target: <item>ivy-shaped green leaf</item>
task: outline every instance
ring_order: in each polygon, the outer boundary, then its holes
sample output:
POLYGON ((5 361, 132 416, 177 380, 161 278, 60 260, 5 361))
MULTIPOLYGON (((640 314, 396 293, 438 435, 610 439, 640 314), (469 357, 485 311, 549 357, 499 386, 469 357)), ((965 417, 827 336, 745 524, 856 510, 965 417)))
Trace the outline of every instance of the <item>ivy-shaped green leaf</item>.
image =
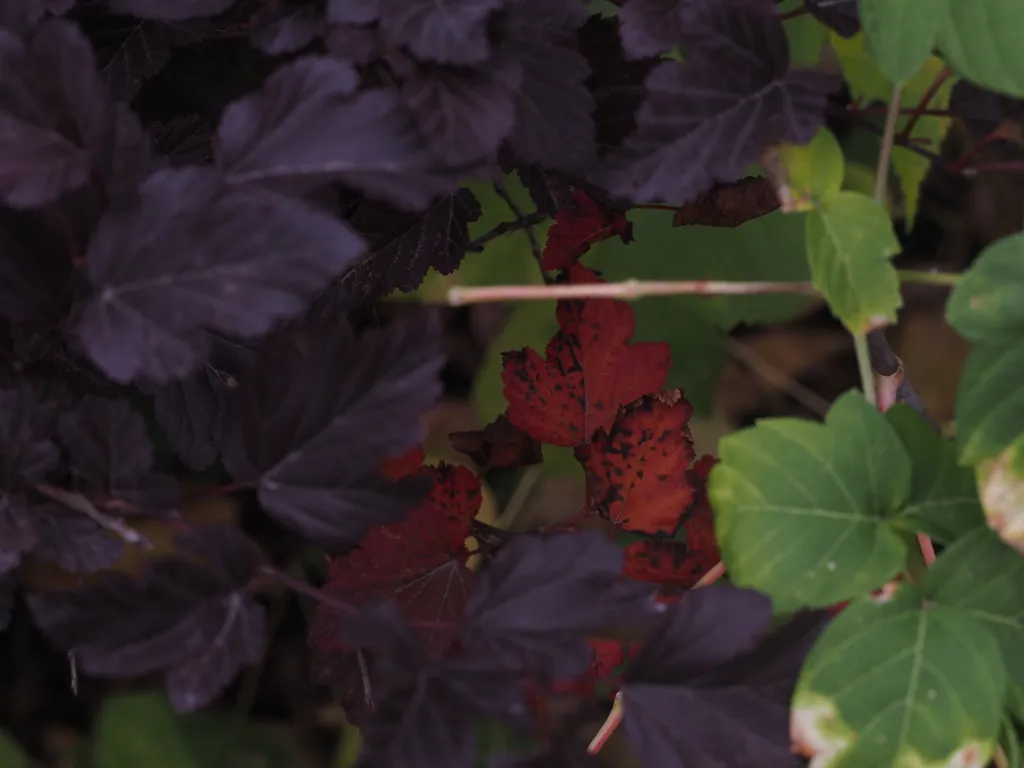
POLYGON ((822 200, 830 198, 841 190, 845 175, 845 160, 842 149, 832 132, 823 126, 810 142, 804 145, 783 145, 779 151, 779 156, 786 174, 788 185, 794 200, 794 210, 803 211, 811 210, 822 200))
POLYGON ((980 503, 974 473, 968 468, 958 464, 955 443, 938 435, 921 415, 908 406, 900 404, 887 411, 886 417, 899 436, 912 462, 911 490, 908 500, 898 514, 911 529, 925 534, 943 544, 948 544, 985 523, 980 503))
POLYGON ((893 82, 901 83, 909 79, 924 63, 931 54, 938 32, 948 18, 950 0, 859 0, 858 8, 862 26, 868 45, 882 72, 893 82))
POLYGON ((943 551, 926 575, 924 587, 929 597, 939 604, 955 608, 987 624, 1002 649, 1004 659, 1012 681, 1024 685, 1024 655, 1020 652, 1024 644, 1024 557, 1003 543, 997 535, 986 527, 980 527, 943 551))
POLYGON ((999 454, 1024 432, 1024 387, 1020 386, 1024 378, 1024 343, 1000 345, 979 344, 972 349, 967 358, 956 395, 955 411, 957 428, 956 436, 962 462, 974 464, 999 454))
POLYGON ((1003 701, 1007 687, 1006 672, 998 644, 985 623, 954 607, 928 604, 918 589, 906 584, 888 601, 863 598, 848 607, 826 630, 805 662, 793 699, 790 724, 794 743, 806 754, 813 754, 815 768, 859 768, 863 766, 984 766, 993 753, 1001 725, 1003 701))
POLYGON ((1017 234, 1002 239, 984 249, 950 295, 946 310, 947 321, 964 337, 974 341, 989 344, 1003 342, 1024 342, 1024 234, 1017 234))
POLYGON ((948 63, 958 74, 988 89, 1019 97, 1024 96, 1024 47, 1020 44, 1024 36, 1024 16, 1019 0, 953 0, 945 23, 939 33, 938 40, 940 51, 948 63))
POLYGON ((854 333, 860 333, 880 322, 894 322, 901 303, 898 277, 890 259, 901 250, 888 215, 873 199, 856 192, 842 191, 822 201, 816 209, 807 214, 806 233, 807 253, 814 284, 825 296, 834 314, 854 333))
POLYGON ((805 606, 822 607, 862 594, 883 584, 901 568, 906 552, 905 540, 891 520, 907 500, 911 486, 911 464, 903 445, 882 414, 868 404, 859 393, 849 392, 834 403, 823 424, 787 418, 761 420, 757 425, 722 438, 719 447, 720 462, 711 472, 709 492, 715 514, 716 535, 728 573, 735 584, 755 588, 771 596, 777 611, 783 612, 805 606))

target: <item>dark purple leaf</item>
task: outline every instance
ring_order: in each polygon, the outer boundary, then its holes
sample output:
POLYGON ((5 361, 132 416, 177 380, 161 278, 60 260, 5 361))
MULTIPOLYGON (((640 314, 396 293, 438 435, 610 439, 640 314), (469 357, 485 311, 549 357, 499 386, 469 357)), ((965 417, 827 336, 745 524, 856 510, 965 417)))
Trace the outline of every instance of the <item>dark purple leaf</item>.
POLYGON ((30 594, 27 601, 41 630, 61 649, 73 652, 84 673, 105 677, 129 677, 164 670, 170 699, 180 712, 200 708, 215 698, 243 665, 255 663, 260 657, 263 641, 264 609, 242 592, 255 575, 260 556, 251 543, 230 525, 197 530, 178 538, 183 554, 203 556, 205 564, 179 556, 149 561, 136 579, 121 572, 109 572, 83 587, 67 592, 30 594))
POLYGON ((173 477, 152 472, 153 452, 144 420, 126 401, 87 396, 73 411, 63 414, 58 423, 58 436, 69 453, 75 485, 101 508, 110 505, 114 511, 120 511, 122 503, 130 505, 133 512, 166 512, 176 510, 178 502, 177 484, 173 477))
POLYGON ((483 63, 492 52, 487 28, 490 15, 503 6, 503 0, 433 0, 427 3, 420 0, 379 0, 380 25, 389 45, 399 48, 407 48, 416 58, 447 64, 469 65, 483 63))
POLYGON ((358 65, 365 65, 383 56, 384 50, 379 31, 374 28, 368 28, 360 27, 349 24, 339 24, 333 26, 327 36, 325 42, 327 50, 332 56, 342 61, 358 65))
POLYGON ((259 91, 229 105, 217 130, 217 157, 228 181, 235 184, 256 182, 285 186, 292 191, 314 188, 336 180, 407 208, 423 208, 435 196, 455 189, 459 173, 445 171, 437 157, 424 145, 411 113, 396 89, 373 89, 354 94, 359 79, 352 66, 331 57, 308 56, 277 70, 259 91))
POLYGON ((20 383, 5 389, 0 389, 0 487, 6 492, 16 491, 27 488, 46 479, 46 475, 57 467, 59 462, 59 452, 56 446, 47 436, 51 433, 52 425, 48 406, 27 383, 20 383))
POLYGON ((24 555, 31 551, 37 542, 37 532, 34 515, 24 494, 12 493, 5 490, 0 496, 0 575, 18 567, 24 555))
POLYGON ((623 50, 632 58, 653 57, 671 50, 682 42, 688 21, 693 12, 693 6, 701 4, 688 0, 626 0, 619 12, 620 31, 623 50), (688 5, 692 11, 687 13, 688 5))
POLYGON ((412 291, 421 284, 429 269, 433 268, 442 274, 450 274, 458 268, 469 244, 468 225, 479 218, 481 211, 479 203, 468 189, 460 189, 455 193, 441 198, 424 214, 411 214, 371 200, 362 201, 349 221, 370 244, 370 251, 334 284, 315 304, 320 313, 334 313, 362 298, 385 295, 395 290, 412 291))
POLYGON ((173 118, 167 122, 155 124, 149 128, 153 138, 153 147, 160 154, 168 157, 171 164, 176 167, 192 164, 204 164, 212 159, 211 139, 213 132, 213 126, 201 116, 192 114, 173 118))
POLYGON ((801 760, 791 753, 788 729, 789 703, 802 662, 824 624, 821 614, 799 616, 775 633, 768 634, 772 616, 770 600, 756 592, 729 586, 717 586, 688 592, 678 604, 672 605, 650 633, 628 673, 622 690, 625 732, 637 757, 644 765, 712 765, 786 767, 801 765, 801 760))
POLYGON ((132 19, 128 28, 107 60, 101 71, 111 95, 119 101, 130 101, 140 90, 144 81, 160 73, 169 62, 173 48, 190 45, 202 41, 208 29, 208 23, 203 20, 168 22, 140 19, 132 19))
POLYGON ((594 121, 598 148, 603 151, 621 145, 623 140, 636 129, 636 115, 647 93, 646 80, 651 71, 659 62, 658 58, 628 59, 624 54, 615 20, 593 16, 579 31, 579 46, 592 71, 585 84, 595 100, 594 121))
POLYGON ((516 98, 516 125, 510 140, 511 147, 520 159, 557 169, 572 170, 581 168, 593 159, 595 151, 595 133, 593 115, 595 100, 584 84, 590 74, 586 59, 575 49, 537 42, 515 44, 514 53, 523 69, 522 83, 516 98))
POLYGON ((357 541, 369 525, 395 521, 421 497, 420 483, 389 483, 378 473, 381 463, 412 448, 422 437, 420 418, 440 394, 439 374, 443 359, 439 353, 436 321, 413 314, 382 330, 368 331, 357 339, 343 326, 272 337, 259 350, 255 366, 227 407, 222 449, 225 466, 237 481, 257 483, 261 505, 274 519, 320 545, 329 547, 357 541))
POLYGON ((247 347, 215 334, 209 334, 210 356, 199 370, 185 379, 162 385, 153 392, 156 419, 163 428, 169 445, 190 468, 200 471, 211 465, 217 458, 227 396, 239 387, 241 373, 252 363, 252 352, 247 347))
POLYGON ((560 210, 572 205, 573 179, 557 171, 550 170, 538 165, 526 164, 517 164, 515 168, 516 173, 523 185, 527 190, 537 210, 553 218, 560 210))
POLYGON ((157 171, 146 180, 133 197, 111 207, 100 222, 86 254, 89 278, 96 290, 80 318, 77 333, 91 359, 114 380, 124 382, 143 376, 158 384, 186 376, 204 360, 208 346, 199 331, 203 328, 244 337, 262 335, 276 322, 302 311, 308 297, 341 272, 363 250, 363 242, 349 227, 297 200, 255 187, 224 187, 213 170, 192 167, 157 171))
POLYGON ((839 85, 837 78, 812 70, 789 70, 788 41, 773 5, 750 4, 743 0, 729 0, 701 15, 701 25, 694 33, 699 40, 683 62, 670 61, 657 65, 646 82, 650 92, 637 117, 638 128, 599 179, 612 193, 638 201, 678 202, 692 199, 718 182, 734 182, 767 144, 781 141, 799 144, 808 143, 823 122, 827 95, 839 85))
POLYGON ((441 160, 452 165, 465 165, 487 159, 494 154, 512 130, 516 120, 516 96, 522 81, 522 66, 519 60, 508 54, 497 54, 485 67, 478 69, 412 66, 405 76, 401 91, 403 98, 415 116, 420 131, 441 160))
POLYGON ((300 50, 327 33, 327 24, 322 11, 311 5, 296 7, 289 7, 275 3, 268 6, 253 18, 254 27, 251 37, 253 44, 259 49, 271 55, 280 55, 300 50))
POLYGON ((492 653, 503 666, 560 679, 572 679, 584 673, 591 660, 585 640, 588 631, 645 619, 655 612, 652 586, 621 579, 623 551, 596 532, 561 534, 547 538, 525 535, 514 538, 480 574, 478 585, 467 607, 461 639, 466 648, 492 653))
POLYGON ((33 510, 33 524, 38 538, 31 554, 36 558, 54 563, 66 571, 74 573, 90 573, 113 566, 121 557, 124 549, 122 541, 106 531, 94 521, 78 512, 54 504, 36 506, 33 510))
POLYGON ((110 8, 113 12, 136 16, 140 18, 167 21, 179 21, 199 17, 210 17, 221 13, 229 8, 237 0, 110 0, 110 8))
POLYGON ((861 30, 857 6, 857 0, 805 0, 805 4, 812 14, 824 24, 834 30, 844 38, 849 38, 854 36, 861 30))
POLYGON ((328 0, 327 7, 327 20, 332 23, 342 23, 367 24, 377 20, 379 13, 380 0, 328 0))

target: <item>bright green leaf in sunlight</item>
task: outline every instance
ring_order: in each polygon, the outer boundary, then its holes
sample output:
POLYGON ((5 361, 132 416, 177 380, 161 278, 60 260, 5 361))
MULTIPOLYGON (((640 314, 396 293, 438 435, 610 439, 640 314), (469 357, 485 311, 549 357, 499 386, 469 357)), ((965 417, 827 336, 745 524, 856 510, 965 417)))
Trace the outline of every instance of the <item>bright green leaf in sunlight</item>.
POLYGON ((728 573, 734 583, 770 594, 779 613, 807 606, 823 607, 864 593, 885 583, 902 567, 906 552, 905 540, 892 521, 909 496, 911 488, 911 462, 899 438, 884 417, 857 392, 850 391, 834 403, 823 424, 788 418, 764 419, 752 427, 724 437, 719 444, 720 463, 711 471, 709 492, 715 515, 716 535, 728 573))
POLYGON ((952 0, 947 21, 939 33, 938 44, 942 54, 950 66, 960 75, 985 88, 1018 97, 1024 97, 1024 24, 1024 12, 1020 0, 952 0))
POLYGON ((786 173, 788 185, 795 199, 795 210, 806 211, 813 209, 819 201, 840 191, 843 185, 845 170, 845 162, 842 149, 832 133, 823 126, 807 145, 783 145, 779 151, 779 156, 786 173))
POLYGON ((5 731, 0 731, 0 768, 28 768, 30 764, 28 757, 17 742, 9 735, 5 731))
POLYGON ((939 30, 948 19, 950 0, 859 0, 858 7, 860 20, 867 43, 880 69, 890 81, 901 83, 913 76, 931 54, 939 30))
POLYGON ((950 295, 946 310, 947 321, 962 335, 970 340, 991 343, 1019 341, 1024 344, 1024 234, 1017 234, 1002 239, 984 249, 950 295))
POLYGON ((203 764, 192 754, 177 717, 163 693, 136 693, 107 699, 100 713, 94 739, 93 754, 96 768, 200 768, 203 764))
POLYGON ((894 428, 912 461, 911 488, 909 497, 899 514, 914 531, 923 533, 945 545, 985 524, 974 474, 970 468, 959 465, 954 442, 940 436, 922 416, 908 406, 900 404, 888 410, 886 416, 890 424, 894 428))
POLYGON ((1020 386, 1024 378, 1024 342, 999 345, 979 344, 972 348, 965 363, 956 395, 956 437, 962 463, 974 464, 997 455, 1024 433, 1024 387, 1020 386))
MULTIPOLYGON (((840 62, 854 98, 867 103, 875 101, 888 102, 892 95, 893 83, 881 70, 878 63, 868 50, 863 33, 846 40, 833 32, 830 40, 840 62)), ((956 78, 944 78, 944 62, 935 56, 929 56, 913 75, 902 85, 900 105, 904 112, 897 122, 897 131, 904 134, 911 118, 910 112, 928 98, 924 106, 932 110, 948 110, 950 95, 956 78)), ((920 187, 932 161, 918 153, 897 145, 892 151, 892 164, 900 183, 907 221, 913 221, 917 213, 920 187)), ((936 153, 940 151, 942 142, 952 122, 950 118, 933 115, 923 115, 916 118, 909 136, 919 148, 936 153)))
POLYGON ((1007 687, 1006 670, 996 641, 985 622, 951 606, 930 604, 916 587, 904 584, 891 600, 861 599, 847 607, 824 632, 806 660, 793 697, 791 713, 791 739, 814 757, 815 768, 832 768, 957 766, 982 768, 992 756, 1002 721, 1002 706, 1007 687))
POLYGON ((1004 660, 1013 683, 1024 684, 1024 655, 1020 652, 1024 645, 1024 557, 1001 541, 998 536, 986 527, 982 526, 944 550, 926 574, 924 585, 929 597, 937 603, 957 609, 985 623, 1002 648, 1004 660))
POLYGON ((860 333, 880 322, 894 322, 901 303, 898 277, 890 259, 901 250, 888 215, 872 198, 855 192, 843 191, 828 198, 807 215, 806 230, 807 255, 815 287, 824 294, 833 313, 854 333, 860 333))

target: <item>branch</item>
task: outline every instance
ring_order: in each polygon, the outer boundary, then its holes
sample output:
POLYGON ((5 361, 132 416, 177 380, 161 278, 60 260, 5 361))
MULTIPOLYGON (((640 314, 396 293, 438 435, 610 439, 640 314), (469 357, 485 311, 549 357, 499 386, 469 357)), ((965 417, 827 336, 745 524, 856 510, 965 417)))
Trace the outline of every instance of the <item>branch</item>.
POLYGON ((545 213, 539 211, 526 215, 516 220, 504 222, 496 226, 491 230, 472 241, 467 246, 467 252, 478 252, 483 250, 486 244, 506 234, 524 229, 528 229, 545 221, 548 217, 545 213))
POLYGON ((121 519, 107 515, 101 512, 82 494, 66 490, 43 482, 35 487, 38 492, 70 509, 84 514, 103 528, 115 534, 128 544, 145 549, 153 549, 153 544, 143 534, 126 524, 121 519))

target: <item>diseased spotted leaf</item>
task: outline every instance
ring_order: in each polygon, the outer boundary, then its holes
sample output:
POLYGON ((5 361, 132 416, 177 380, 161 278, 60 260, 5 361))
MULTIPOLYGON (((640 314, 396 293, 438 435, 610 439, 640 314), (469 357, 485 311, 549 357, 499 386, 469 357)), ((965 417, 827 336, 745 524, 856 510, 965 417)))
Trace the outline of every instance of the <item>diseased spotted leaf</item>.
POLYGON ((120 512, 125 504, 131 512, 154 513, 176 512, 178 499, 177 481, 173 477, 152 471, 153 451, 144 421, 128 402, 88 396, 72 411, 61 415, 58 425, 58 437, 69 453, 75 485, 101 508, 108 507, 115 512, 120 512))
POLYGON ((210 349, 209 357, 200 369, 187 378, 160 386, 153 391, 155 414, 171 447, 187 465, 196 470, 205 469, 217 459, 227 397, 239 386, 241 375, 252 362, 252 350, 241 344, 215 334, 208 334, 210 349))
POLYGON ((180 21, 193 18, 214 16, 228 9, 237 0, 110 0, 110 8, 113 12, 136 16, 140 18, 167 21, 180 21))
POLYGON ((451 67, 412 65, 404 75, 401 91, 402 97, 413 113, 420 131, 432 149, 442 161, 455 165, 468 164, 484 160, 493 155, 512 130, 516 120, 516 95, 522 82, 523 72, 520 60, 510 54, 498 54, 484 67, 472 69, 451 67))
MULTIPOLYGON (((431 656, 438 657, 449 647, 476 575, 465 566, 470 552, 466 547, 473 519, 479 510, 482 496, 479 479, 468 469, 442 463, 439 467, 424 467, 418 474, 432 480, 432 488, 426 499, 400 522, 372 527, 356 549, 332 561, 325 589, 348 602, 357 604, 389 597, 395 598, 408 622, 424 621, 438 626, 422 630, 431 656)), ((319 603, 311 632, 311 643, 324 647, 337 646, 336 628, 350 618, 327 603, 319 603)))
POLYGON ((113 114, 109 96, 97 71, 95 58, 88 41, 76 26, 62 20, 50 20, 40 25, 26 44, 0 29, 0 200, 15 208, 39 207, 52 202, 63 194, 84 184, 114 130, 113 114))
POLYGON ((167 22, 144 19, 132 19, 128 27, 100 70, 111 96, 126 103, 136 96, 145 81, 160 73, 169 64, 172 48, 190 45, 203 40, 209 25, 205 20, 192 19, 178 22, 167 22))
POLYGON ((819 614, 803 614, 770 635, 771 602, 758 592, 727 586, 714 586, 686 593, 681 601, 672 606, 648 634, 622 689, 625 732, 633 750, 643 765, 713 764, 794 767, 802 763, 790 750, 788 721, 790 699, 803 661, 825 623, 819 614))
POLYGON ((470 600, 459 639, 466 648, 482 652, 489 651, 504 666, 558 679, 572 679, 584 673, 591 661, 585 640, 588 631, 646 620, 654 610, 652 587, 620 578, 623 562, 622 551, 595 531, 547 536, 520 535, 507 544, 480 574, 476 590, 470 600))
POLYGON ((584 84, 591 73, 586 60, 575 48, 549 44, 536 39, 516 43, 510 49, 522 68, 522 81, 516 97, 516 124, 509 142, 517 157, 529 163, 536 163, 555 169, 579 171, 594 159, 596 150, 594 121, 592 115, 596 102, 584 84))
POLYGON ((529 435, 513 425, 503 414, 481 430, 453 432, 449 436, 452 446, 456 450, 467 455, 482 469, 517 467, 538 464, 543 461, 541 444, 529 435))
POLYGON ((110 208, 100 222, 85 254, 89 278, 96 290, 81 316, 76 332, 90 358, 114 380, 124 382, 143 376, 159 384, 191 374, 206 356, 207 344, 200 332, 202 328, 245 337, 263 334, 276 322, 302 311, 307 298, 348 266, 362 252, 363 242, 349 227, 302 202, 254 187, 233 188, 222 184, 212 169, 194 167, 156 171, 141 185, 137 194, 110 208))
POLYGON ((271 55, 281 55, 294 52, 306 47, 316 39, 325 35, 328 30, 327 23, 322 10, 313 5, 293 7, 273 1, 267 5, 253 19, 254 28, 251 37, 253 44, 259 49, 271 55))
POLYGON ((598 429, 610 430, 620 406, 661 387, 668 374, 669 352, 667 344, 645 342, 628 345, 634 329, 633 310, 627 303, 611 300, 588 300, 583 302, 563 301, 558 303, 557 314, 560 329, 547 346, 545 359, 532 349, 504 353, 502 375, 510 422, 539 441, 565 446, 576 446, 588 442, 598 429))
POLYGON ((652 69, 659 63, 659 58, 630 59, 624 53, 619 32, 620 26, 614 19, 591 16, 579 32, 579 46, 592 72, 585 83, 595 100, 594 118, 597 144, 600 153, 621 145, 623 140, 636 129, 636 114, 647 94, 645 82, 652 69))
POLYGON ((258 351, 254 367, 227 408, 222 446, 224 465, 237 481, 256 483, 261 505, 275 519, 326 549, 359 540, 370 525, 395 522, 420 499, 420 482, 388 483, 379 471, 381 464, 415 446, 422 438, 421 416, 440 394, 439 374, 443 360, 438 351, 438 327, 432 315, 407 316, 384 329, 365 332, 358 339, 343 325, 269 338, 258 351))
POLYGON ((468 189, 460 189, 454 193, 439 198, 425 214, 413 214, 373 200, 361 201, 348 222, 369 242, 368 252, 330 286, 324 295, 317 299, 314 312, 332 314, 343 308, 367 298, 385 295, 394 291, 412 291, 421 284, 429 269, 433 268, 442 274, 451 274, 460 266, 469 242, 468 226, 482 214, 480 204, 468 189))
POLYGON ((338 181, 407 208, 423 208, 436 195, 455 190, 459 174, 445 170, 436 156, 424 146, 413 116, 397 90, 380 88, 354 93, 359 77, 351 65, 334 58, 309 55, 276 70, 259 91, 235 101, 225 110, 217 131, 217 160, 229 183, 260 183, 302 190, 338 181))
POLYGON ((426 3, 415 0, 379 0, 381 28, 389 44, 397 48, 408 48, 417 58, 448 64, 469 65, 483 63, 491 54, 488 26, 489 17, 503 5, 503 0, 442 0, 426 3))
POLYGON ((264 609, 243 592, 258 567, 259 556, 253 545, 232 526, 218 526, 189 532, 178 537, 179 548, 190 557, 166 557, 148 562, 136 579, 118 571, 107 573, 89 584, 70 591, 30 594, 27 600, 38 625, 57 647, 74 653, 83 673, 104 677, 125 677, 164 671, 170 699, 178 711, 190 711, 206 705, 220 693, 243 665, 255 663, 262 653, 264 609))
POLYGON ((623 529, 643 533, 670 533, 676 530, 685 514, 698 498, 698 482, 691 468, 695 455, 688 423, 694 409, 678 390, 643 397, 624 407, 612 425, 596 434, 591 443, 577 447, 575 453, 586 471, 588 502, 591 508, 623 529))
POLYGON ((617 235, 626 243, 632 242, 632 226, 622 211, 611 211, 601 206, 582 189, 575 189, 571 204, 557 213, 554 222, 548 231, 541 262, 542 268, 547 270, 567 269, 589 250, 592 244, 617 235))
POLYGON ((737 227, 751 220, 771 213, 780 207, 780 201, 769 179, 765 177, 746 177, 732 183, 717 184, 705 193, 685 203, 674 213, 673 226, 696 225, 718 227, 737 227))
POLYGON ((767 144, 775 142, 807 144, 823 123, 827 94, 839 86, 839 79, 813 70, 790 70, 787 37, 773 5, 732 0, 704 9, 696 42, 683 62, 667 61, 658 65, 647 79, 649 94, 637 116, 637 130, 609 160, 608 167, 598 173, 599 181, 614 193, 639 201, 684 201, 696 197, 717 182, 734 182, 767 144))

